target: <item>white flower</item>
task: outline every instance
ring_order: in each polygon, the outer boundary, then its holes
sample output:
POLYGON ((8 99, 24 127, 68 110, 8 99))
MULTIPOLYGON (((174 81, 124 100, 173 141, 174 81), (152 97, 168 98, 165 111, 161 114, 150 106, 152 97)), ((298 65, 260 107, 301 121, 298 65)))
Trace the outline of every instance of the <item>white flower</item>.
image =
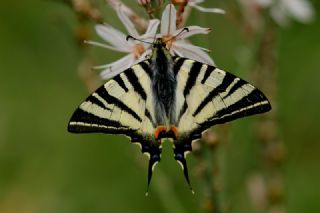
POLYGON ((290 17, 298 21, 303 23, 307 23, 313 20, 315 13, 311 3, 307 0, 239 0, 245 9, 249 8, 253 9, 260 8, 269 9, 271 17, 281 26, 286 26, 289 22, 290 17))
POLYGON ((210 28, 204 28, 197 26, 189 26, 183 29, 176 29, 176 11, 175 7, 170 3, 165 9, 162 15, 161 21, 161 25, 160 34, 156 37, 161 37, 166 44, 168 49, 169 49, 171 54, 192 59, 205 63, 212 65, 214 64, 213 60, 210 57, 205 51, 206 49, 187 43, 184 39, 193 35, 198 34, 206 34, 210 32, 210 28))
MULTIPOLYGON (((99 66, 96 66, 95 68, 104 70, 100 74, 103 79, 107 79, 111 78, 120 73, 134 64, 140 62, 138 61, 144 60, 147 55, 151 54, 150 44, 130 39, 127 41, 126 39, 127 35, 121 32, 109 25, 96 25, 96 31, 99 36, 109 44, 92 41, 87 41, 87 43, 97 46, 109 49, 120 52, 127 53, 127 55, 112 63, 99 66)), ((140 36, 130 19, 125 14, 120 4, 117 8, 117 14, 127 30, 129 35, 134 37, 138 39, 142 39, 146 41, 152 42, 157 32, 157 29, 159 25, 159 20, 155 19, 149 21, 149 24, 145 34, 141 35, 140 36)))
POLYGON ((195 8, 196 9, 197 9, 202 12, 217 13, 221 14, 225 14, 225 11, 223 9, 217 8, 206 8, 199 5, 201 3, 205 1, 203 0, 189 0, 188 3, 188 5, 195 8))
POLYGON ((285 25, 289 23, 289 19, 290 17, 295 19, 300 22, 304 23, 308 23, 312 21, 314 17, 314 10, 311 3, 307 0, 279 0, 275 1, 272 2, 274 2, 271 8, 271 15, 274 19, 279 25, 285 25))

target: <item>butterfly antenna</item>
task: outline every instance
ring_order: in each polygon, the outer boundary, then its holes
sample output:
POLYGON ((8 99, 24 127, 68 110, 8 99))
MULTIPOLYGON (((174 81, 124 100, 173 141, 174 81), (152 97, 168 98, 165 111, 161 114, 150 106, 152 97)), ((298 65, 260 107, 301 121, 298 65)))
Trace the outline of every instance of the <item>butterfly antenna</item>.
POLYGON ((189 28, 183 28, 180 32, 171 38, 165 41, 164 43, 166 43, 167 42, 175 39, 179 36, 186 31, 187 32, 189 32, 189 28))
POLYGON ((130 35, 129 34, 126 38, 126 42, 127 41, 131 39, 133 40, 143 42, 141 43, 153 44, 153 43, 141 40, 142 39, 138 39, 130 35))

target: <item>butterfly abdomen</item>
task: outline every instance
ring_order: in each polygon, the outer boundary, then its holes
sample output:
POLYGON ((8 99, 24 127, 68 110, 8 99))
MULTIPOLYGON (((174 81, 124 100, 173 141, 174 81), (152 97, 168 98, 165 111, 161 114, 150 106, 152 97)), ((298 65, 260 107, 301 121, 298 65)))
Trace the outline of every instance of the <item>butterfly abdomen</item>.
POLYGON ((152 62, 153 77, 152 82, 152 87, 155 110, 156 121, 158 125, 165 125, 169 126, 171 124, 175 124, 175 94, 177 83, 173 71, 173 62, 172 57, 168 57, 162 48, 158 48, 156 56, 152 62))

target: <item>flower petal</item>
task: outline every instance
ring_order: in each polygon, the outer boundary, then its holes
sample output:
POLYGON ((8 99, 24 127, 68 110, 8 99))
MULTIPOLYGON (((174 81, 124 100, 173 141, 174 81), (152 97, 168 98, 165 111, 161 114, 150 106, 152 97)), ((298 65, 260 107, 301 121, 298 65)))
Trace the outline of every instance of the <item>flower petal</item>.
POLYGON ((153 35, 154 37, 157 32, 158 27, 160 23, 161 22, 157 19, 153 19, 149 21, 148 27, 145 33, 142 37, 150 36, 152 37, 153 35))
POLYGON ((279 5, 279 6, 272 7, 270 12, 271 16, 275 21, 276 22, 281 26, 287 26, 289 22, 289 20, 286 14, 285 8, 283 6, 279 5))
POLYGON ((314 16, 314 11, 312 6, 310 2, 309 1, 301 0, 282 0, 283 4, 285 4, 287 9, 288 15, 290 15, 297 20, 303 23, 307 23, 313 20, 314 16))
POLYGON ((209 28, 204 28, 197 26, 187 26, 189 27, 185 27, 189 30, 187 31, 183 31, 185 32, 181 33, 181 29, 176 30, 174 34, 177 35, 180 33, 180 35, 175 39, 183 39, 191 36, 197 34, 207 34, 212 30, 209 28))
POLYGON ((145 43, 143 43, 144 47, 147 48, 151 45, 152 42, 153 44, 156 37, 157 30, 160 23, 161 22, 157 19, 153 19, 149 21, 148 27, 146 31, 147 32, 138 38, 146 42, 148 42, 151 44, 145 43))
POLYGON ((170 54, 172 55, 176 55, 180 57, 186 57, 183 55, 184 54, 179 51, 179 48, 176 47, 175 48, 171 48, 170 50, 170 54))
POLYGON ((138 59, 136 62, 137 63, 139 63, 140 62, 148 59, 152 53, 152 50, 151 49, 147 49, 138 59))
POLYGON ((176 30, 176 10, 173 4, 168 4, 163 12, 161 20, 161 29, 160 31, 162 35, 172 35, 176 30))
POLYGON ((124 25, 127 30, 128 34, 136 38, 139 36, 139 35, 133 23, 125 13, 122 6, 120 5, 118 6, 116 11, 119 18, 124 25))
POLYGON ((134 56, 133 54, 129 54, 112 63, 100 66, 95 67, 95 68, 100 69, 104 69, 100 74, 101 78, 104 79, 108 79, 113 77, 119 74, 128 68, 132 66, 135 61, 134 56))
POLYGON ((206 8, 198 5, 194 3, 190 2, 190 4, 189 5, 202 12, 212 13, 225 14, 225 11, 223 9, 217 8, 206 8))
POLYGON ((100 24, 95 27, 97 33, 101 38, 117 48, 123 51, 124 51, 128 52, 129 48, 131 51, 132 41, 126 41, 126 35, 109 25, 100 25, 100 24))
POLYGON ((173 48, 172 46, 173 51, 177 53, 179 56, 179 54, 183 56, 184 57, 199 61, 210 65, 214 65, 214 62, 207 53, 200 48, 200 47, 185 43, 186 42, 176 42, 174 43, 173 44, 173 48))
POLYGON ((84 41, 84 43, 99 47, 100 47, 112 50, 122 52, 129 52, 129 49, 128 51, 124 51, 120 49, 119 49, 116 47, 112 46, 102 43, 89 40, 90 41, 84 41))

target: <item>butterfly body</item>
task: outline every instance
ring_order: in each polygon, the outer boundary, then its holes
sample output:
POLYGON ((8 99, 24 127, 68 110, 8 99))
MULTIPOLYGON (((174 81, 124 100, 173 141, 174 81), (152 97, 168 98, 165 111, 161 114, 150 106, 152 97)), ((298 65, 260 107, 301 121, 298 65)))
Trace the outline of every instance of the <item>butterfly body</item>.
POLYGON ((186 155, 192 151, 192 143, 200 139, 203 133, 212 126, 230 121, 238 118, 269 111, 271 107, 269 102, 263 93, 247 82, 229 73, 212 66, 193 60, 170 55, 163 42, 159 38, 154 44, 152 54, 150 58, 135 65, 118 75, 99 88, 81 104, 71 117, 67 130, 74 133, 86 133, 97 132, 126 135, 131 138, 131 142, 139 144, 143 153, 149 155, 148 182, 149 186, 155 165, 160 161, 161 153, 161 140, 167 138, 173 140, 174 158, 182 167, 186 180, 190 187, 186 159, 186 155))
POLYGON ((157 125, 166 125, 168 130, 170 127, 170 125, 176 125, 175 104, 176 99, 175 94, 177 84, 175 76, 174 78, 173 65, 173 59, 166 47, 162 44, 161 40, 157 40, 154 45, 154 49, 153 53, 151 57, 150 64, 152 72, 152 94, 156 119, 157 125))

